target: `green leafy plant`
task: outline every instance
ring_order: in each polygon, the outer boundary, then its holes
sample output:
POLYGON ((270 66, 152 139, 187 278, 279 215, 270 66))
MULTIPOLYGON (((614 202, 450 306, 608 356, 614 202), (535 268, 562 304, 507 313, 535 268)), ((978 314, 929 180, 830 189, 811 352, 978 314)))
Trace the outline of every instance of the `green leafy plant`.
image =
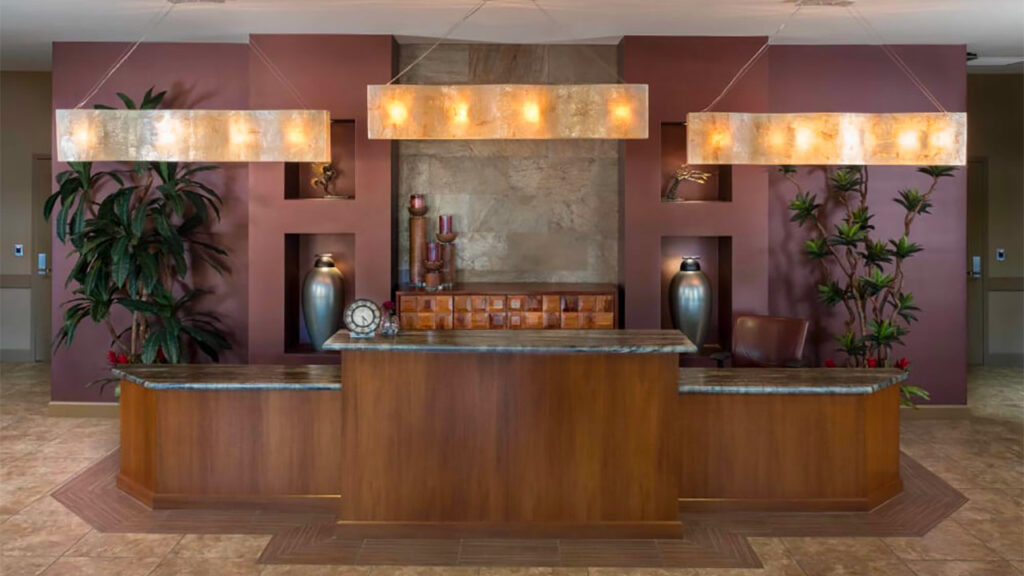
MULTIPOLYGON (((205 291, 191 286, 190 267, 197 259, 207 263, 219 274, 227 273, 227 251, 212 242, 205 225, 220 218, 221 197, 197 177, 219 167, 212 165, 196 165, 168 162, 138 162, 122 169, 95 170, 90 162, 75 162, 55 177, 59 189, 46 200, 43 213, 48 220, 55 216, 56 235, 62 243, 71 245, 74 262, 65 284, 74 286, 73 297, 65 303, 63 321, 55 339, 55 346, 70 346, 81 322, 87 319, 106 326, 111 338, 111 357, 122 363, 184 362, 193 359, 196 350, 215 361, 231 346, 216 317, 195 307, 205 291), (129 326, 119 326, 113 311, 119 308, 129 311, 129 326)), ((154 93, 150 88, 140 102, 137 109, 155 109, 161 104, 166 92, 154 93)), ((134 100, 119 92, 118 96, 128 109, 136 109, 134 100)))
MULTIPOLYGON (((906 260, 924 249, 910 240, 912 224, 919 215, 928 214, 933 205, 931 199, 942 179, 954 176, 955 168, 943 166, 924 167, 917 170, 931 179, 928 189, 923 193, 916 189, 900 190, 894 201, 905 211, 901 237, 886 240, 874 238, 875 228, 871 222, 874 217, 868 206, 869 173, 867 167, 853 166, 840 167, 829 173, 825 198, 819 203, 818 195, 805 189, 797 179, 795 166, 781 166, 779 172, 794 186, 796 193, 789 205, 792 221, 802 228, 809 228, 812 236, 805 244, 805 252, 811 260, 819 263, 821 276, 818 286, 819 300, 831 307, 842 307, 846 313, 844 332, 837 337, 838 350, 846 355, 848 366, 863 367, 887 366, 906 367, 906 360, 891 361, 893 347, 902 343, 911 323, 917 320, 913 294, 904 288, 906 260), (832 222, 828 215, 837 207, 838 221, 832 222)), ((927 391, 913 386, 902 386, 901 402, 912 404, 915 398, 929 398, 927 391)))

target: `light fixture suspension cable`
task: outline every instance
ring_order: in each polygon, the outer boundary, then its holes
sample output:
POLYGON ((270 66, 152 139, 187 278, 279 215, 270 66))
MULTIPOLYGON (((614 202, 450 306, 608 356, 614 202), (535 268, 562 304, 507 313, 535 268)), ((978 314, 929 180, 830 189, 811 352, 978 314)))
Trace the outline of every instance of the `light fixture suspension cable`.
POLYGON ((398 80, 421 61, 426 58, 429 54, 452 35, 460 26, 484 7, 490 0, 480 0, 477 4, 470 9, 464 16, 447 29, 445 33, 428 49, 411 63, 404 68, 386 84, 390 85, 398 80))
MULTIPOLYGON (((626 83, 620 74, 618 70, 611 67, 588 45, 583 45, 587 54, 603 68, 613 76, 614 76, 619 83, 626 83)), ((540 4, 539 0, 531 0, 532 4, 553 24, 557 26, 562 25, 551 13, 540 4)), ((573 35, 569 34, 570 38, 573 35)))
POLYGON ((883 37, 857 9, 851 5, 846 6, 852 18, 856 21, 870 34, 874 35, 880 46, 893 62, 911 81, 938 110, 943 113, 948 112, 938 99, 927 87, 899 55, 888 45, 883 37))
POLYGON ((160 25, 175 7, 176 3, 168 3, 168 6, 163 11, 153 18, 150 22, 144 29, 139 39, 123 52, 115 61, 106 72, 78 104, 75 105, 74 109, 79 109, 87 103, 103 86, 155 28, 160 25))
POLYGON ((716 98, 700 112, 708 112, 724 98, 732 89, 749 71, 760 59, 770 46, 773 39, 784 30, 789 23, 803 7, 802 3, 797 2, 796 7, 782 23, 768 36, 766 41, 750 59, 739 70, 716 98))
POLYGON ((251 49, 261 60, 268 68, 278 81, 287 88, 293 97, 294 97, 301 108, 305 109, 309 108, 302 97, 299 91, 288 79, 284 74, 270 59, 257 44, 255 40, 250 36, 249 41, 249 45, 251 49))

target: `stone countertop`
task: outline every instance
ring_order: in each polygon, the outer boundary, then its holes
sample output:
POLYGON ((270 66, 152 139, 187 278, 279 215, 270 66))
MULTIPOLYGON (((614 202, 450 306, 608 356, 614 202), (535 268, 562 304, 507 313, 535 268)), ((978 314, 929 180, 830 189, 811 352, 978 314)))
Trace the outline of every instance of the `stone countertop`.
POLYGON ((119 366, 111 369, 115 376, 153 390, 302 390, 341 390, 340 364, 330 365, 232 365, 210 364, 180 364, 176 365, 119 366))
POLYGON ((875 393, 907 379, 908 373, 896 369, 832 368, 738 368, 724 369, 682 368, 679 372, 679 394, 738 394, 781 395, 866 395, 875 393))
POLYGON ((464 330, 442 331, 407 331, 393 337, 354 338, 343 330, 338 332, 325 343, 324 350, 347 351, 463 352, 490 353, 587 353, 621 354, 696 353, 696 348, 686 336, 676 330, 464 330))

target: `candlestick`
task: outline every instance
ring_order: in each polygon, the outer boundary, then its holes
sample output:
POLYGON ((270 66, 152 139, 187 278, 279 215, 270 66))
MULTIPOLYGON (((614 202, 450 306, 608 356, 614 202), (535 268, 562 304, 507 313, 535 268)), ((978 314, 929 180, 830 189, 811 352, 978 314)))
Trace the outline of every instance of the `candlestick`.
POLYGON ((427 254, 426 261, 431 262, 439 262, 442 260, 441 253, 441 245, 436 242, 427 242, 427 254))
POLYGON ((452 233, 453 229, 453 222, 451 214, 443 214, 439 216, 439 230, 441 234, 448 234, 452 233))

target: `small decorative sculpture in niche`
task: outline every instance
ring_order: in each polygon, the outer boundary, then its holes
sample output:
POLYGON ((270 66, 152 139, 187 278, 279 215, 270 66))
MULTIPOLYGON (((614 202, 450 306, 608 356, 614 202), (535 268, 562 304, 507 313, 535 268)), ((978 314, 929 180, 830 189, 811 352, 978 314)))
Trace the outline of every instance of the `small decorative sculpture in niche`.
POLYGON ((670 200, 677 200, 676 192, 680 184, 685 181, 691 182, 702 185, 707 183, 713 174, 706 172, 696 168, 688 164, 682 164, 676 171, 669 184, 665 193, 665 199, 670 200))
POLYGON ((322 190, 325 198, 343 198, 341 199, 351 198, 351 196, 346 194, 335 194, 331 192, 331 184, 340 176, 340 171, 329 161, 324 163, 312 163, 312 170, 315 176, 311 181, 311 185, 322 190))

